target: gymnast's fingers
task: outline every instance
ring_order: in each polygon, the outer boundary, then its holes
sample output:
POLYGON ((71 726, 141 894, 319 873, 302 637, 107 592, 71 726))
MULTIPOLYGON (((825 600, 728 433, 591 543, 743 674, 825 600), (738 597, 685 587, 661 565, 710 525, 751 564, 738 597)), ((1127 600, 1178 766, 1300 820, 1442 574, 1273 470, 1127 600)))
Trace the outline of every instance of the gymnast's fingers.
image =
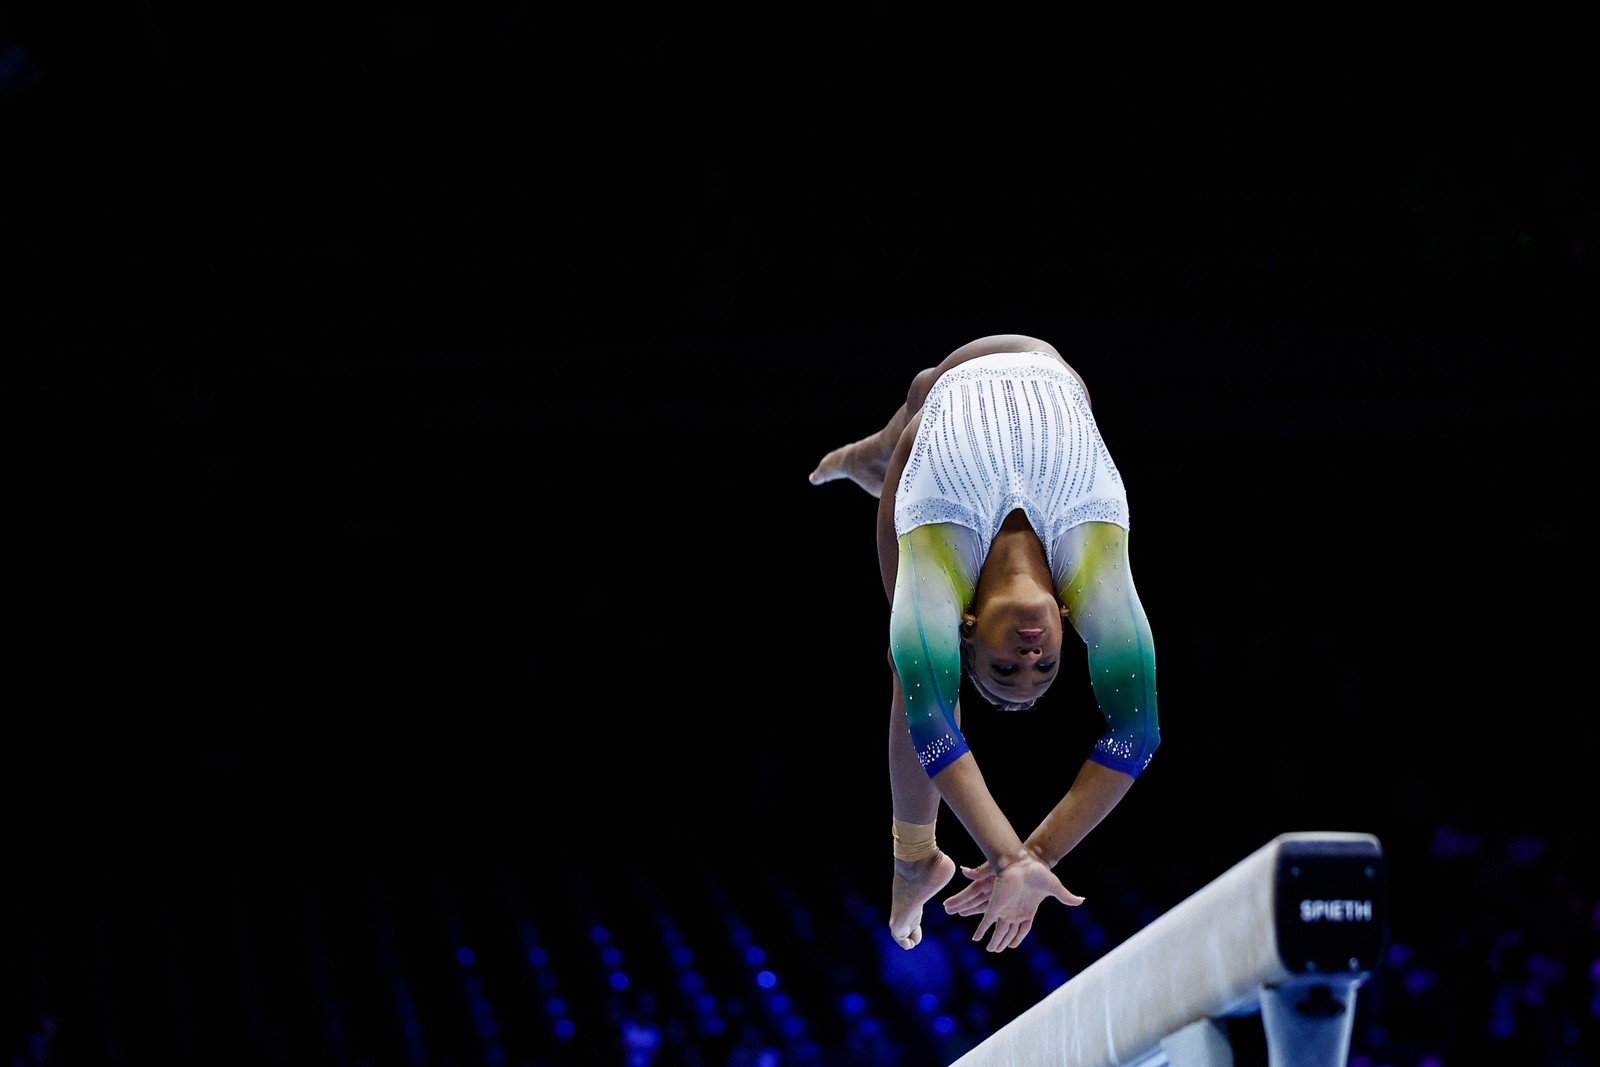
POLYGON ((974 884, 945 899, 944 908, 947 914, 966 916, 980 913, 987 908, 990 896, 987 886, 974 884))

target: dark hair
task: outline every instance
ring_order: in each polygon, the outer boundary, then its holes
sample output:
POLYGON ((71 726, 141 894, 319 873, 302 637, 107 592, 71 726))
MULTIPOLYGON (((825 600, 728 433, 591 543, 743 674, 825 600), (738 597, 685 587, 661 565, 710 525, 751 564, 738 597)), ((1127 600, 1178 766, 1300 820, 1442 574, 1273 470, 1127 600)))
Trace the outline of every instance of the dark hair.
POLYGON ((972 656, 970 639, 963 632, 960 636, 960 659, 962 668, 973 688, 986 702, 1001 711, 1020 711, 1032 709, 1036 703, 1037 698, 1023 702, 1004 700, 991 693, 980 681, 972 656))

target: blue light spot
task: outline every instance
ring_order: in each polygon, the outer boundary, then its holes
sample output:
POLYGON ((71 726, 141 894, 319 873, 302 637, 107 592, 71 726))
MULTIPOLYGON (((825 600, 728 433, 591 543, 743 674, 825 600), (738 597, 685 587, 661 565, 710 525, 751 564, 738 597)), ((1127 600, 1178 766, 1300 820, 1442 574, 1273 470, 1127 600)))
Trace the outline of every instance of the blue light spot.
POLYGON ((556 1016, 566 1015, 568 1006, 564 998, 557 996, 548 999, 545 1003, 546 1011, 550 1014, 556 1016))
POLYGON ((989 967, 980 967, 972 976, 973 983, 978 989, 987 991, 996 988, 998 984, 998 976, 994 969, 989 967))
POLYGON ((1509 993, 1503 990, 1493 998, 1490 1008, 1489 1029, 1492 1036, 1502 1039, 1512 1036, 1516 1031, 1516 1020, 1509 993))
POLYGON ((527 953, 528 962, 533 966, 538 967, 542 967, 546 965, 548 961, 548 956, 545 950, 536 946, 529 949, 527 953))
POLYGON ((688 971, 682 974, 679 981, 680 988, 684 993, 692 995, 703 988, 703 980, 698 972, 688 971))
POLYGON ((1539 838, 1529 835, 1521 835, 1514 838, 1511 842, 1508 849, 1509 857, 1515 865, 1526 865, 1535 861, 1541 856, 1544 850, 1544 842, 1539 838))
POLYGON ((570 1039, 575 1033, 576 1029, 575 1025, 570 1019, 563 1017, 557 1021, 554 1027, 555 1032, 558 1037, 564 1039, 570 1039))
POLYGON ((455 958, 459 965, 466 967, 471 966, 475 958, 474 954, 470 948, 463 946, 457 949, 455 953, 455 958))
POLYGON ((941 1014, 934 1019, 933 1028, 935 1032, 943 1035, 947 1035, 953 1032, 955 1027, 954 1022, 949 1015, 941 1014))
POLYGON ((1403 986, 1408 994, 1413 996, 1424 994, 1433 989, 1436 984, 1436 974, 1430 969, 1419 967, 1411 967, 1403 970, 1403 986))
POLYGON ((613 946, 609 946, 602 950, 601 957, 602 961, 608 966, 615 967, 620 963, 622 956, 619 950, 613 946))
POLYGON ((784 1014, 788 1013, 790 1005, 789 998, 784 994, 775 994, 769 999, 768 1004, 770 1009, 777 1014, 784 1014))
POLYGON ((609 942, 610 936, 608 931, 604 926, 596 925, 589 930, 589 937, 591 942, 597 945, 603 945, 609 942))
POLYGON ((919 995, 917 1002, 919 1010, 926 1012, 931 1012, 937 1009, 938 1005, 938 999, 934 994, 925 992, 919 995))
POLYGON ((775 974, 769 970, 762 970, 756 976, 756 982, 759 987, 768 989, 772 988, 776 985, 777 981, 775 974))
POLYGON ((765 957, 764 950, 758 946, 752 945, 745 950, 744 956, 746 961, 752 965, 758 965, 764 961, 765 957))
POLYGON ((609 977, 608 982, 611 988, 618 991, 625 990, 629 984, 629 980, 626 974, 620 971, 614 971, 609 977))
POLYGON ((659 1029, 651 1025, 628 1022, 623 1029, 623 1039, 625 1047, 640 1050, 653 1050, 661 1044, 661 1035, 659 1029))
POLYGON ((707 1015, 715 1012, 717 1008, 717 1001, 714 995, 707 993, 698 997, 695 1002, 697 1011, 707 1015))
POLYGON ((845 1011, 850 1014, 857 1014, 863 1010, 865 1006, 865 999, 859 994, 855 993, 845 994, 845 996, 842 1001, 842 1006, 845 1011))
POLYGON ((1529 955, 1526 966, 1529 972, 1532 986, 1536 988, 1545 988, 1557 985, 1565 978, 1567 968, 1563 961, 1545 953, 1536 953, 1529 955))
POLYGON ((671 954, 671 958, 674 964, 680 967, 688 966, 693 960, 693 953, 688 947, 680 944, 673 949, 671 954))

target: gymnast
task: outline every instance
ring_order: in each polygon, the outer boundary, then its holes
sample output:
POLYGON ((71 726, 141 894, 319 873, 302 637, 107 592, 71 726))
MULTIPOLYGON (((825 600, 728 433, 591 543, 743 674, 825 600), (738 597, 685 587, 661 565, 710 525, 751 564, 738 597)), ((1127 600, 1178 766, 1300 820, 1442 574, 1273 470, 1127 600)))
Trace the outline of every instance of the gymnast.
POLYGON ((1047 897, 1075 907, 1084 899, 1068 890, 1053 869, 1124 797, 1159 745, 1153 638, 1129 568, 1127 501, 1124 486, 1092 416, 1086 385, 1051 344, 1033 337, 1005 333, 972 340, 913 378, 904 403, 878 432, 827 453, 808 478, 814 486, 846 478, 877 498, 877 541, 882 581, 890 603, 889 644, 892 690, 888 744, 894 862, 888 926, 896 943, 909 950, 922 941, 922 907, 950 882, 958 866, 935 842, 940 800, 953 812, 984 855, 981 865, 960 868, 969 882, 943 902, 947 914, 982 917, 973 937, 993 953, 1021 945, 1047 897), (961 730, 960 690, 963 672, 973 692, 1002 711, 1030 708, 1056 680, 1066 623, 1086 644, 1091 687, 1107 723, 1064 795, 1025 839, 1021 839, 991 794, 961 730))

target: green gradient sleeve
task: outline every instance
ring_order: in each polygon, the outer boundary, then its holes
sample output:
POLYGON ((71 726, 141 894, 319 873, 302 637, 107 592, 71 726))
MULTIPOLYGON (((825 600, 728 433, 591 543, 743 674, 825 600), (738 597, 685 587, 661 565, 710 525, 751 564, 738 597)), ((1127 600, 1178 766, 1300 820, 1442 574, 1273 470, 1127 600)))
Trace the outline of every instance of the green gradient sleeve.
POLYGON ((971 602, 977 569, 969 532, 949 524, 933 524, 916 528, 898 538, 898 562, 890 622, 891 655, 904 692, 907 722, 920 763, 930 777, 969 750, 955 718, 961 678, 959 627, 964 607, 971 602))
POLYGON ((1071 531, 1061 549, 1067 556, 1067 577, 1058 588, 1058 596, 1066 609, 1070 623, 1085 642, 1093 692, 1107 724, 1090 757, 1093 761, 1136 777, 1148 765, 1160 742, 1156 687, 1156 660, 1151 628, 1133 582, 1128 563, 1126 530, 1110 524, 1089 522, 1071 531))

